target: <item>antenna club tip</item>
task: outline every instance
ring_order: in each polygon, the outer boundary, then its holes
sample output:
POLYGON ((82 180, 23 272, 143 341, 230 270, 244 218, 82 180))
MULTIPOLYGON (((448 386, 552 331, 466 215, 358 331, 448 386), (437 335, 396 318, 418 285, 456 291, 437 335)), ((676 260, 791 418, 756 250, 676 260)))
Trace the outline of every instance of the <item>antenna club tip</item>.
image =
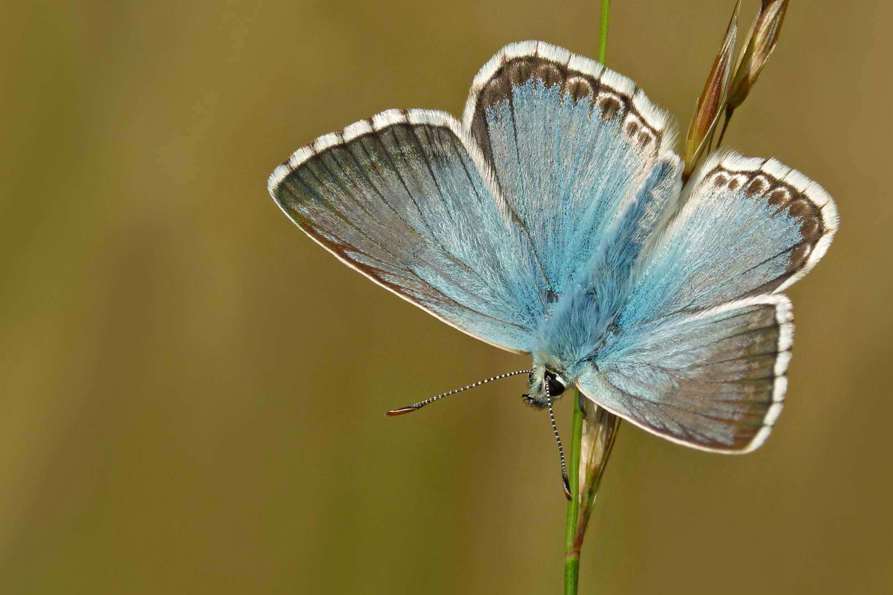
POLYGON ((391 417, 394 416, 398 416, 414 412, 418 409, 418 407, 412 406, 406 406, 388 410, 385 415, 391 417))
POLYGON ((563 487, 565 496, 568 501, 571 501, 573 497, 571 491, 568 477, 565 475, 563 475, 562 478, 563 487))

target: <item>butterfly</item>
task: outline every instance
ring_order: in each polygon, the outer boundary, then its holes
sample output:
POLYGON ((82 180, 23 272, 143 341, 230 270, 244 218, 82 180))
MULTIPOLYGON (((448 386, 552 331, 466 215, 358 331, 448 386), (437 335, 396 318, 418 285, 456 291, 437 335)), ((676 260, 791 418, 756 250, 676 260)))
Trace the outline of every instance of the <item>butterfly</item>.
MULTIPOLYGON (((671 119, 629 79, 592 60, 540 41, 509 44, 486 63, 474 79, 461 122, 445 112, 422 110, 388 110, 321 137, 299 149, 269 177, 268 191, 284 213, 317 243, 355 270, 458 330, 507 351, 531 355, 532 368, 498 377, 528 372, 527 402, 543 408, 573 384, 595 404, 639 427, 674 442, 705 450, 726 453, 749 452, 764 443, 783 406, 793 334, 791 302, 782 292, 812 269, 827 251, 838 225, 835 203, 818 184, 774 159, 748 158, 732 152, 714 152, 684 185, 671 119)), ((442 395, 395 412, 410 411, 442 395)))

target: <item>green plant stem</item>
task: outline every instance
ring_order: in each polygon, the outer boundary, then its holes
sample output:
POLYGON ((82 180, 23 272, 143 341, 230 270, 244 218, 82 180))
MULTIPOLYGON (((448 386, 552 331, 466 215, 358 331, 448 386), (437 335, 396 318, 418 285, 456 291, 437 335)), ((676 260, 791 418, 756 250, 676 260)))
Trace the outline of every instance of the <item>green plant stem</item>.
MULTIPOLYGON (((572 434, 570 446, 569 469, 569 483, 572 496, 567 506, 565 534, 564 589, 564 595, 577 595, 578 591, 580 551, 582 540, 578 538, 577 530, 580 508, 581 496, 579 487, 580 479, 580 464, 583 428, 583 407, 579 399, 583 398, 576 387, 572 392, 573 400, 572 434)), ((610 14, 610 0, 601 0, 600 36, 599 45, 599 61, 604 65, 606 58, 608 26, 610 14)))
POLYGON ((578 584, 580 549, 577 545, 577 528, 580 506, 579 472, 582 440, 583 414, 582 407, 579 399, 584 398, 580 395, 579 390, 575 388, 572 393, 573 407, 572 430, 569 463, 569 483, 572 496, 567 506, 565 534, 565 548, 564 591, 565 595, 576 595, 578 584))
POLYGON ((601 7, 600 30, 599 55, 599 61, 603 64, 605 64, 608 34, 608 28, 611 0, 601 0, 601 7))

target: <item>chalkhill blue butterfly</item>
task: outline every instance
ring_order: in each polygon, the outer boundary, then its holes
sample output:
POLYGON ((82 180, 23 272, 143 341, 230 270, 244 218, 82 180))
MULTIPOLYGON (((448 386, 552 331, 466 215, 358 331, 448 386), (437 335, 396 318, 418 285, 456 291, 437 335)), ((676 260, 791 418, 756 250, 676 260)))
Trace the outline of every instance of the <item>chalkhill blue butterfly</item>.
MULTIPOLYGON (((326 135, 299 149, 270 175, 268 190, 283 212, 309 236, 349 266, 446 323, 491 345, 532 356, 532 367, 470 385, 524 373, 529 375, 528 403, 551 410, 552 400, 572 384, 599 406, 652 433, 683 445, 724 453, 749 452, 764 443, 782 408, 793 335, 791 303, 782 291, 803 277, 825 255, 837 227, 836 204, 818 184, 774 159, 749 158, 730 152, 713 153, 684 185, 670 120, 632 81, 594 61, 540 41, 509 44, 485 64, 474 79, 461 122, 441 111, 389 110, 326 135)), ((458 389, 391 412, 404 413, 463 389, 458 389)))

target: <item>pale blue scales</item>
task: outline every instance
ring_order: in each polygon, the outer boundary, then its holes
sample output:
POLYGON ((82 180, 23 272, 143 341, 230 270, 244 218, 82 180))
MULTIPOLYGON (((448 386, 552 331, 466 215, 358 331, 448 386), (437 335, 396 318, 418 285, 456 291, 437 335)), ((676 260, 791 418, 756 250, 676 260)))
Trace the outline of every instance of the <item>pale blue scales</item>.
POLYGON ((623 201, 638 189, 654 164, 654 156, 644 155, 634 145, 626 142, 620 130, 621 118, 603 119, 600 108, 585 97, 577 100, 562 91, 562 85, 547 86, 541 79, 531 79, 521 85, 513 87, 511 97, 487 107, 485 111, 493 164, 504 193, 530 231, 550 284, 559 292, 584 265, 613 222, 623 201), (554 233, 555 227, 564 230, 561 234, 554 233))
POLYGON ((637 425, 676 442, 722 452, 744 452, 763 442, 781 409, 792 336, 790 303, 777 293, 804 275, 824 254, 838 225, 833 201, 817 184, 774 160, 748 159, 732 153, 713 155, 683 189, 669 118, 627 79, 590 60, 540 42, 524 42, 504 47, 475 77, 462 123, 442 112, 389 110, 304 146, 270 176, 269 191, 284 212, 310 236, 353 268, 451 325, 490 344, 533 356, 530 398, 543 403, 547 370, 567 384, 574 383, 593 401, 637 425))

